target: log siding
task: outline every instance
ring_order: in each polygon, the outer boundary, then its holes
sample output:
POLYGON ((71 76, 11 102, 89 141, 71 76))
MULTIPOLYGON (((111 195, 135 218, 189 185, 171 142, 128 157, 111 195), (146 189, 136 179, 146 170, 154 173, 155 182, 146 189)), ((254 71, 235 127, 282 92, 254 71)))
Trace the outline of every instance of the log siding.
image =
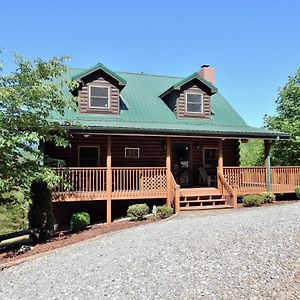
POLYGON ((210 119, 211 114, 210 103, 210 96, 206 93, 200 88, 195 85, 190 88, 180 93, 177 98, 177 107, 176 111, 177 117, 199 118, 204 119, 210 119), (189 93, 194 93, 201 94, 202 96, 202 109, 203 109, 201 113, 188 112, 186 109, 186 95, 189 93))
MULTIPOLYGON (((112 136, 111 141, 112 167, 166 167, 166 138, 162 137, 140 137, 112 136), (139 148, 140 154, 139 158, 125 158, 124 152, 127 147, 132 148, 139 148)), ((107 143, 107 136, 100 135, 87 137, 77 135, 70 139, 71 148, 59 148, 49 143, 45 144, 45 154, 53 158, 65 160, 67 167, 75 167, 79 166, 78 156, 79 146, 95 146, 99 147, 100 157, 100 163, 99 167, 106 167, 107 143)), ((190 166, 193 180, 192 184, 197 185, 199 166, 203 164, 203 148, 214 148, 218 149, 218 139, 204 139, 182 138, 178 138, 170 138, 171 152, 172 154, 172 145, 179 144, 187 144, 190 148, 190 166)), ((239 166, 239 140, 223 140, 223 146, 224 166, 239 166)))
POLYGON ((110 78, 102 72, 96 72, 86 77, 78 91, 78 95, 80 99, 79 104, 79 111, 82 113, 105 114, 119 114, 120 106, 120 99, 119 90, 116 83, 110 78), (91 108, 89 105, 89 98, 90 86, 109 87, 109 108, 91 108))
POLYGON ((170 109, 175 113, 178 118, 185 118, 206 119, 211 119, 211 105, 210 101, 211 101, 209 92, 206 87, 197 81, 193 80, 192 81, 182 86, 180 90, 174 92, 166 97, 165 102, 170 109), (189 93, 198 94, 202 94, 202 113, 194 113, 186 111, 186 94, 189 93))

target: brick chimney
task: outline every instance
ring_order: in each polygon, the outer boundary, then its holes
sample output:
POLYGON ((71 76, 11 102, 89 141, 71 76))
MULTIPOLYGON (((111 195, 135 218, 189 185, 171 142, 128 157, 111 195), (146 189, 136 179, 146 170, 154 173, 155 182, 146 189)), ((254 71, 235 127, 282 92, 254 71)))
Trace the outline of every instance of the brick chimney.
POLYGON ((215 85, 215 69, 211 67, 208 65, 202 65, 200 70, 198 72, 199 75, 208 81, 215 85))

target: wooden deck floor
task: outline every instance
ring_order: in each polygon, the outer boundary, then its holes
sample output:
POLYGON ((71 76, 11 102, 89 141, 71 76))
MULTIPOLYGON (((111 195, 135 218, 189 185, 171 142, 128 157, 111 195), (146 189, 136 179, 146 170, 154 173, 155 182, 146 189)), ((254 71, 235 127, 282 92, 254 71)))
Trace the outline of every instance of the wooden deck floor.
MULTIPOLYGON (((107 201, 107 192, 56 192, 52 194, 52 201, 55 202, 81 201, 89 201, 102 200, 107 201)), ((149 190, 145 191, 118 191, 112 192, 111 197, 112 200, 123 200, 149 199, 166 198, 167 194, 166 190, 149 190)))

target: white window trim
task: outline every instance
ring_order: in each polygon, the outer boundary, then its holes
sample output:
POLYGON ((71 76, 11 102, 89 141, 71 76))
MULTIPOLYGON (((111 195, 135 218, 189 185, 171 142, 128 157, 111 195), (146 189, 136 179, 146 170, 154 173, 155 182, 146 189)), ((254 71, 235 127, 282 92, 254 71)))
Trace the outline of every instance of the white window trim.
POLYGON ((197 92, 193 92, 189 91, 190 92, 186 92, 185 95, 185 112, 188 114, 203 114, 203 98, 204 98, 202 93, 197 92), (201 98, 201 108, 200 112, 188 111, 187 106, 187 95, 190 94, 199 95, 201 98))
POLYGON ((124 157, 127 159, 139 159, 140 157, 140 148, 134 147, 125 147, 124 152, 124 157), (134 158, 131 157, 127 157, 126 155, 126 151, 129 150, 137 150, 138 152, 138 156, 134 158))
POLYGON ((106 86, 94 85, 89 85, 89 89, 88 98, 89 108, 98 109, 100 109, 109 110, 111 105, 111 92, 110 87, 106 86), (106 88, 108 91, 108 106, 106 107, 92 106, 91 103, 91 89, 92 87, 99 88, 106 88))

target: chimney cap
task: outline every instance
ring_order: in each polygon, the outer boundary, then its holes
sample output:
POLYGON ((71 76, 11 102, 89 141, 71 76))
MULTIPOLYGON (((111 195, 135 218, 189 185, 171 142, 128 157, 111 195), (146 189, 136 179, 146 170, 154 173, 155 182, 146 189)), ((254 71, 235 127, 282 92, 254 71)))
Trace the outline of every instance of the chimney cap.
POLYGON ((204 64, 200 67, 203 68, 207 68, 211 66, 208 64, 204 64))

